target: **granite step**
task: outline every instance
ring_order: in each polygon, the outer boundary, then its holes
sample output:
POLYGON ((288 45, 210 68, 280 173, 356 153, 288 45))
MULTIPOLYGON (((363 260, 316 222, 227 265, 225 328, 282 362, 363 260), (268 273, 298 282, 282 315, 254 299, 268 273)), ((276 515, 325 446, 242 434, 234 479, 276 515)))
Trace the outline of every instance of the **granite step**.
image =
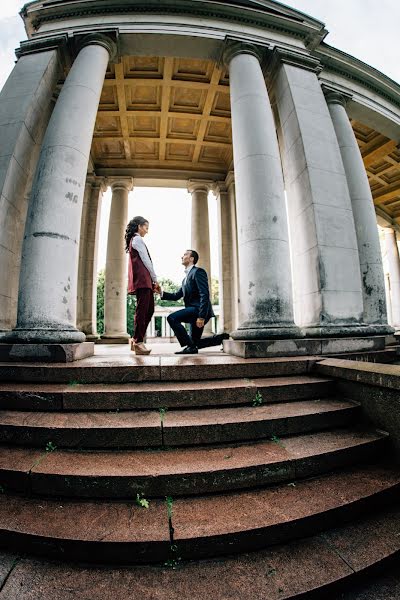
POLYGON ((386 449, 387 433, 366 428, 341 428, 322 432, 291 436, 264 441, 231 445, 223 444, 217 447, 201 447, 149 450, 132 450, 84 451, 51 449, 47 452, 36 449, 0 446, 0 483, 3 489, 43 495, 90 498, 135 498, 138 493, 150 497, 159 497, 223 492, 293 481, 364 461, 377 459, 386 449))
POLYGON ((45 448, 48 443, 61 448, 130 448, 234 443, 246 440, 256 440, 320 430, 354 423, 360 413, 360 406, 356 402, 331 398, 255 406, 227 408, 212 408, 191 410, 155 411, 91 412, 48 412, 0 411, 0 443, 45 448))
MULTIPOLYGON (((94 565, 82 564, 41 559, 19 553, 1 553, 4 576, 0 600, 21 600, 21 590, 25 590, 32 599, 48 600, 72 598, 132 599, 151 600, 180 600, 184 599, 201 600, 205 598, 227 600, 308 600, 316 598, 338 600, 343 590, 348 591, 351 584, 366 580, 367 576, 400 556, 400 509, 385 509, 376 514, 360 519, 354 524, 340 526, 310 537, 275 546, 259 551, 210 560, 179 562, 177 567, 170 561, 165 565, 112 566, 94 565)), ((361 594, 357 599, 396 599, 398 595, 389 595, 387 585, 382 595, 361 594)), ((346 594, 346 600, 354 597, 346 594)))
POLYGON ((278 402, 327 397, 335 393, 335 383, 333 379, 319 376, 299 375, 284 377, 260 377, 182 382, 145 382, 114 384, 81 384, 74 382, 70 384, 10 383, 0 383, 0 409, 52 411, 117 410, 147 410, 165 408, 183 408, 251 404, 255 398, 257 392, 261 393, 264 403, 278 402))
POLYGON ((400 470, 392 465, 379 464, 375 466, 355 467, 336 473, 277 487, 210 496, 181 498, 170 501, 168 513, 165 500, 150 500, 147 509, 132 502, 71 502, 64 499, 32 498, 2 494, 0 498, 0 545, 9 549, 43 553, 48 556, 95 562, 139 563, 162 562, 171 558, 171 553, 179 560, 190 560, 258 550, 280 543, 307 536, 361 516, 398 499, 400 495, 400 470))
POLYGON ((221 356, 204 356, 200 355, 179 357, 163 356, 149 356, 141 357, 131 356, 110 360, 96 355, 73 363, 0 363, 0 382, 36 383, 62 383, 71 385, 84 384, 115 383, 113 384, 159 381, 198 381, 219 379, 290 376, 308 374, 318 358, 312 357, 301 357, 246 359, 221 354, 221 356))

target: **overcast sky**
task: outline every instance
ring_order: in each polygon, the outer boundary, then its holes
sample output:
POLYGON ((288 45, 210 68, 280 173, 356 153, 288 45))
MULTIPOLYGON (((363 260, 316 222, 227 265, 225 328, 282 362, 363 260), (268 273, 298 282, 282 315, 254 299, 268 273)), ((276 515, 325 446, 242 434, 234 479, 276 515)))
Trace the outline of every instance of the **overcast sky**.
MULTIPOLYGON (((306 13, 324 22, 329 33, 325 42, 356 57, 378 69, 400 84, 399 38, 400 8, 400 0, 319 0, 291 0, 284 4, 306 13)), ((142 214, 150 220, 150 233, 146 239, 152 254, 157 273, 179 281, 180 275, 179 258, 183 250, 190 245, 190 197, 182 190, 137 190, 131 195, 129 212, 131 217, 135 214, 142 214), (178 237, 170 231, 176 231, 177 223, 181 232, 178 237)), ((25 2, 18 0, 0 0, 0 90, 14 65, 14 50, 22 39, 26 38, 22 21, 18 13, 25 2)), ((213 263, 212 268, 215 277, 217 274, 216 211, 214 195, 209 199, 213 263)), ((100 264, 105 263, 106 227, 102 226, 100 264)), ((109 201, 105 201, 103 214, 107 216, 109 201)))

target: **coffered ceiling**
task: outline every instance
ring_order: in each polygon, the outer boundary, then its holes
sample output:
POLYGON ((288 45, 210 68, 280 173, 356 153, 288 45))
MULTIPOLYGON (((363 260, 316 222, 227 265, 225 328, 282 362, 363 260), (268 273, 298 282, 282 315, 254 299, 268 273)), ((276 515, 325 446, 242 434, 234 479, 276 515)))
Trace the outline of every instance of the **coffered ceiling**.
POLYGON ((217 67, 214 61, 195 59, 186 59, 155 57, 124 57, 120 64, 112 65, 107 73, 99 105, 92 148, 92 158, 97 168, 169 169, 211 174, 228 172, 232 162, 232 143, 231 134, 229 84, 226 71, 217 67))
MULTIPOLYGON (((173 171, 178 173, 211 177, 227 173, 232 167, 233 158, 230 113, 229 81, 227 70, 219 68, 212 60, 160 57, 150 57, 124 56, 119 64, 109 66, 105 80, 96 121, 91 154, 95 169, 132 170, 133 175, 144 170, 173 171)), ((400 151, 396 143, 358 121, 353 121, 352 125, 364 160, 375 204, 381 208, 389 217, 400 220, 400 151)))
POLYGON ((400 220, 400 150, 395 141, 389 139, 378 132, 366 126, 358 121, 353 121, 352 124, 361 152, 366 169, 375 205, 379 207, 390 217, 397 220, 400 220))

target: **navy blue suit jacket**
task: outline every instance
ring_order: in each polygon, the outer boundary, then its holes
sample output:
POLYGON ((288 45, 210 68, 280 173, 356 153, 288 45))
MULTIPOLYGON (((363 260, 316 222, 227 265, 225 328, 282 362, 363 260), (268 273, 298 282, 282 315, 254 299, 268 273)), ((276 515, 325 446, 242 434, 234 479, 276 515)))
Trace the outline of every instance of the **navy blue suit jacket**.
POLYGON ((176 293, 167 292, 163 292, 162 299, 176 301, 183 297, 185 307, 194 307, 198 309, 198 318, 203 318, 206 322, 214 315, 210 298, 208 279, 206 271, 200 267, 193 266, 183 283, 181 287, 176 293))

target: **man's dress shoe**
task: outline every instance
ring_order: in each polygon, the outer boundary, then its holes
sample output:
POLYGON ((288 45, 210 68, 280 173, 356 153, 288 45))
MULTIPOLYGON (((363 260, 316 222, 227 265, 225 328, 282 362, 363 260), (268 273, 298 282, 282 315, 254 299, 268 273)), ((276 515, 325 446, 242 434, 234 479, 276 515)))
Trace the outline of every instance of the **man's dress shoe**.
POLYGON ((190 354, 197 354, 198 352, 198 350, 196 346, 186 346, 186 347, 179 351, 175 352, 175 354, 181 354, 185 355, 190 354))

